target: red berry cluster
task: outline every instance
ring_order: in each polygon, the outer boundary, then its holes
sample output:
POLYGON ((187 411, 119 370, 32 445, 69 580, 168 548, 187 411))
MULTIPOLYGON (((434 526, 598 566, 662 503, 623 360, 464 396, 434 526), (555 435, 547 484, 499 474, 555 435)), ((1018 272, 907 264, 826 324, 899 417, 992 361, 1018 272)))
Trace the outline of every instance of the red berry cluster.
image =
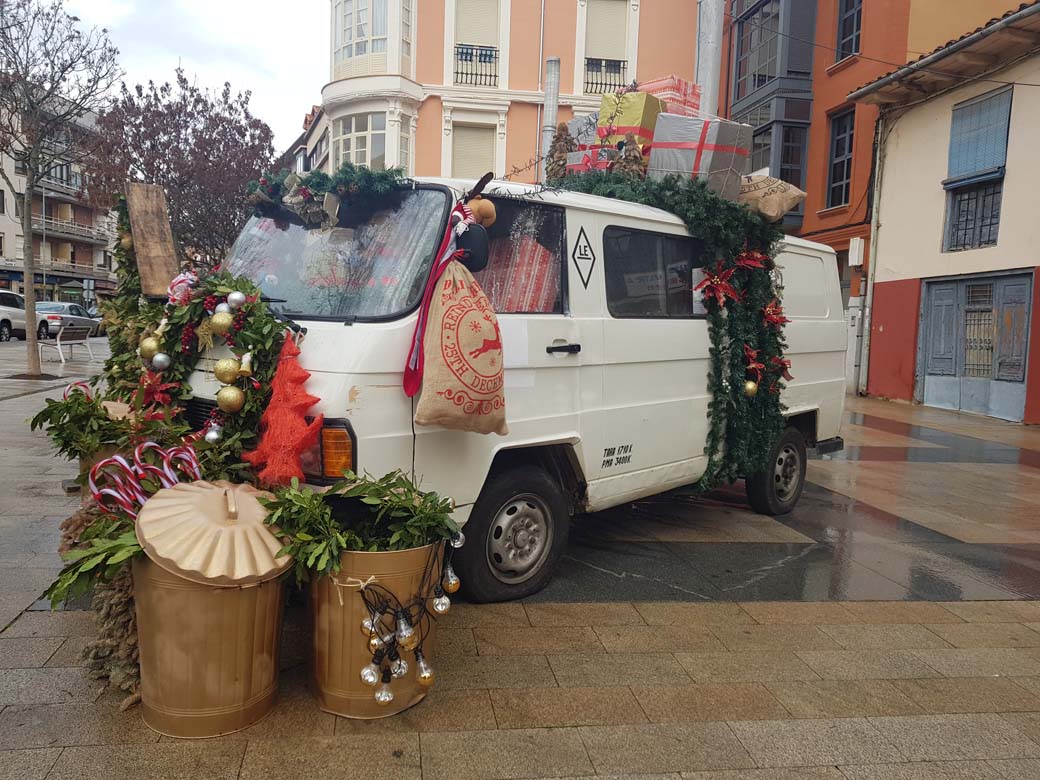
POLYGON ((217 425, 224 425, 225 421, 225 417, 223 412, 217 408, 214 408, 210 414, 210 421, 217 425))
POLYGON ((232 326, 235 331, 240 331, 244 328, 246 320, 246 316, 244 312, 240 310, 234 317, 233 326, 232 326))
POLYGON ((228 347, 232 347, 236 346, 236 343, 233 334, 229 332, 224 337, 225 343, 228 347))
POLYGON ((191 322, 185 325, 181 335, 181 343, 182 351, 189 351, 195 336, 195 326, 191 322))
POLYGON ((216 295, 210 295, 205 298, 204 304, 204 308, 208 311, 213 311, 216 307, 218 302, 216 295))

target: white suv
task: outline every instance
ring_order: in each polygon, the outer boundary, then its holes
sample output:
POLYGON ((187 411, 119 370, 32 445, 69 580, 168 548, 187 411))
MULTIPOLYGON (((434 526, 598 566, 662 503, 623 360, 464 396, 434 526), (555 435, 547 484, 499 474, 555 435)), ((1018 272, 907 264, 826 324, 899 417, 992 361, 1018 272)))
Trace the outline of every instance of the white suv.
MULTIPOLYGON (((8 342, 14 337, 25 339, 26 335, 25 310, 25 304, 23 296, 17 293, 0 290, 0 342, 8 342)), ((40 322, 38 328, 38 338, 46 339, 49 334, 47 322, 40 322)))

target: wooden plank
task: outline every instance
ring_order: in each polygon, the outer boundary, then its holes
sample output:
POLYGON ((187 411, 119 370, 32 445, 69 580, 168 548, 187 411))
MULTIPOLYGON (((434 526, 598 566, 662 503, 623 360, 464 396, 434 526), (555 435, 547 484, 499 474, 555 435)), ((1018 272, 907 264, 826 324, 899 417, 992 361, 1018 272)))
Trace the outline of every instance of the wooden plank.
POLYGON ((143 296, 165 296, 171 281, 180 271, 180 264, 173 238, 165 195, 162 186, 142 183, 130 183, 127 194, 127 202, 135 253, 140 274, 143 296))

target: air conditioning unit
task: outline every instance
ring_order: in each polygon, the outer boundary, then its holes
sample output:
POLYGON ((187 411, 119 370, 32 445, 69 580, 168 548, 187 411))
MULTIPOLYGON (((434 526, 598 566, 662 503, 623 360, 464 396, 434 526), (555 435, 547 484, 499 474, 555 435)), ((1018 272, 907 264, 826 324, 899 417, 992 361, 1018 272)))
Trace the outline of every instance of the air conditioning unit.
POLYGON ((863 267, 864 257, 865 242, 863 238, 857 237, 850 239, 848 254, 848 267, 863 267))

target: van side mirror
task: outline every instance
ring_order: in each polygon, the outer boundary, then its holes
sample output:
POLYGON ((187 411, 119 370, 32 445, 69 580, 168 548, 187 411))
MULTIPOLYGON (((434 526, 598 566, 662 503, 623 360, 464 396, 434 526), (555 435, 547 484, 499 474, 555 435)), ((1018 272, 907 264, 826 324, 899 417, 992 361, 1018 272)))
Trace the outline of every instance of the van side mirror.
POLYGON ((482 225, 472 224, 457 240, 457 248, 463 252, 461 262, 469 270, 474 273, 484 270, 487 266, 489 259, 489 239, 487 231, 482 225))

